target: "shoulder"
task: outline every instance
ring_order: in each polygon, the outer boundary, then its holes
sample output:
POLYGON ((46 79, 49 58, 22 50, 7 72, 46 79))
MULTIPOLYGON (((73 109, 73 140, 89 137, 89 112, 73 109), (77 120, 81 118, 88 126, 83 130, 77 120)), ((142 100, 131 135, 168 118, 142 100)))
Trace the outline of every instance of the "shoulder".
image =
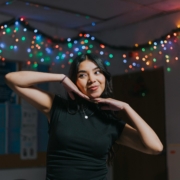
POLYGON ((52 101, 52 105, 50 111, 48 115, 48 120, 50 123, 50 119, 55 116, 61 111, 67 111, 67 109, 69 105, 69 100, 59 94, 54 94, 53 100, 52 101))

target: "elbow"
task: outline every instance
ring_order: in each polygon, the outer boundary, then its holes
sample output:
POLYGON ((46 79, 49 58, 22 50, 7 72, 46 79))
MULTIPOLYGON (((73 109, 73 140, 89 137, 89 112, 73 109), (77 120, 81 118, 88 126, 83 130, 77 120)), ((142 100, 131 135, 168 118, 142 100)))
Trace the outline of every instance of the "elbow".
POLYGON ((7 73, 4 78, 5 79, 5 83, 11 88, 13 86, 15 77, 14 76, 14 72, 9 72, 11 73, 7 73))
POLYGON ((7 73, 5 76, 5 81, 7 85, 10 81, 11 77, 11 73, 7 73))
POLYGON ((152 156, 153 155, 158 155, 162 153, 163 149, 163 145, 161 144, 160 144, 155 148, 151 151, 152 156))
POLYGON ((4 78, 6 84, 7 84, 11 89, 14 83, 13 81, 14 77, 14 72, 9 72, 11 73, 7 73, 4 78))

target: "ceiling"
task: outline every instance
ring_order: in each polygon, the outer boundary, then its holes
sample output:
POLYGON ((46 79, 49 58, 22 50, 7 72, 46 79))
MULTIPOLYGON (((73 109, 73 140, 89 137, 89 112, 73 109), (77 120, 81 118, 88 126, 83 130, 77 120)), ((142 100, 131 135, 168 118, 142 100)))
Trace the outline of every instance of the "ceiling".
POLYGON ((64 29, 70 29, 78 31, 93 32, 99 32, 118 29, 134 23, 136 23, 150 19, 160 16, 166 15, 180 10, 180 0, 50 0, 10 0, 0 0, 0 10, 1 22, 6 21, 14 17, 16 18, 23 17, 27 20, 44 23, 44 24, 64 29))

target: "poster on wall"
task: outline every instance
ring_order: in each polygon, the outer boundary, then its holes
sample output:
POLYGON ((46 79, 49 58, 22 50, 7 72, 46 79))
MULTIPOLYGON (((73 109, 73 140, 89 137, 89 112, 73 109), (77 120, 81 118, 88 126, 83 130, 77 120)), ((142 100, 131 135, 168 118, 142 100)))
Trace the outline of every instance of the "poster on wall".
MULTIPOLYGON (((47 148, 48 136, 48 123, 47 119, 44 114, 43 114, 26 101, 21 98, 8 87, 5 81, 5 76, 7 73, 22 70, 26 70, 44 72, 49 72, 49 65, 40 65, 36 68, 30 66, 25 63, 13 62, 0 62, 0 124, 0 162, 8 162, 10 157, 12 159, 11 163, 0 164, 0 168, 28 167, 39 166, 45 165, 45 153, 47 148)), ((41 83, 36 86, 43 90, 49 90, 49 83, 41 83)))
POLYGON ((22 115, 21 132, 21 159, 36 159, 37 157, 37 117, 38 117, 37 113, 37 109, 36 109, 31 105, 24 100, 22 99, 21 103, 22 109, 22 115))
MULTIPOLYGON (((36 159, 37 157, 37 153, 40 151, 45 152, 47 148, 48 132, 48 125, 46 117, 40 112, 35 108, 27 102, 25 100, 21 99, 22 114, 21 131, 21 159, 36 159)), ((25 63, 23 63, 22 68, 22 70, 27 71, 29 71, 48 72, 49 68, 49 66, 45 65, 38 65, 37 69, 32 66, 30 66, 25 63)), ((37 87, 43 90, 48 90, 48 83, 41 83, 37 85, 37 87)))

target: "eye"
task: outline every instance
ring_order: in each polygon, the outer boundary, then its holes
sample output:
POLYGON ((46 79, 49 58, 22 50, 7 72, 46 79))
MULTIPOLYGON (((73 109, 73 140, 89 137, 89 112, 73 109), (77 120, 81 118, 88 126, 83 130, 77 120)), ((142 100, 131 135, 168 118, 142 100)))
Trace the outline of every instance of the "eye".
POLYGON ((97 75, 102 73, 100 72, 102 71, 98 70, 94 72, 96 73, 94 74, 98 74, 97 75))
POLYGON ((86 74, 79 74, 78 76, 79 78, 83 78, 86 77, 86 74))

